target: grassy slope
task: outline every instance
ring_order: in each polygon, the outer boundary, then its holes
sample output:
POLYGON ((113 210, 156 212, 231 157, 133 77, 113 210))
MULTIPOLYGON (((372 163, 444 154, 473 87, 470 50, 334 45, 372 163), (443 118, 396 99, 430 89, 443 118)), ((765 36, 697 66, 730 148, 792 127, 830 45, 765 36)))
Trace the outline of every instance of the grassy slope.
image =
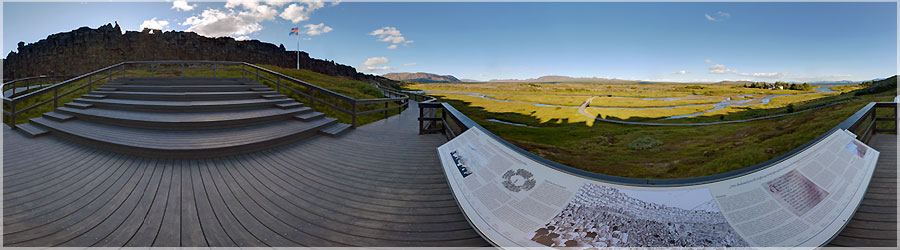
MULTIPOLYGON (((283 68, 269 65, 260 66, 324 88, 357 99, 383 98, 381 92, 376 88, 365 82, 338 77, 330 76, 303 69, 299 70, 283 68)), ((52 102, 19 115, 16 120, 17 124, 25 123, 31 118, 39 117, 44 113, 52 111, 53 107, 52 102)), ((321 104, 315 104, 316 111, 325 112, 327 116, 337 118, 342 122, 350 124, 351 120, 350 116, 321 104)), ((50 92, 17 104, 18 109, 31 106, 42 101, 51 99, 54 93, 50 92)), ((213 69, 187 69, 185 75, 191 77, 208 77, 213 76, 213 69)), ((240 67, 233 67, 234 70, 218 69, 215 74, 219 77, 241 77, 240 67)), ((88 93, 87 88, 84 88, 62 98, 57 102, 59 106, 71 101, 81 95, 88 93)), ((357 119, 360 126, 383 118, 383 113, 361 116, 357 119)), ((153 76, 181 76, 181 70, 156 70, 153 76)), ((150 76, 150 70, 128 70, 127 77, 150 76)), ((58 90, 60 95, 77 87, 86 84, 88 80, 82 80, 58 90)), ((283 88, 282 93, 309 105, 310 101, 283 88)), ((383 104, 370 107, 361 106, 360 110, 374 109, 379 107, 383 108, 383 104)), ((338 102, 324 95, 315 96, 334 102, 338 102)), ((105 79, 94 85, 95 88, 106 83, 105 79)), ((274 88, 274 84, 265 80, 260 81, 274 88)), ((297 90, 306 91, 303 87, 293 85, 297 90)), ((4 116, 4 122, 9 124, 9 118, 4 116)), ((345 104, 340 104, 343 108, 351 109, 345 104)), ((247 73, 247 77, 256 77, 254 75, 247 73)), ((5 105, 3 109, 10 110, 5 105)), ((271 75, 266 77, 274 79, 271 75)), ((104 73, 97 77, 105 76, 104 73)), ((397 110, 390 113, 396 114, 397 110)))
MULTIPOLYGON (((459 94, 441 94, 441 101, 446 101, 486 128, 520 147, 546 158, 563 164, 590 171, 612 175, 645 178, 674 178, 702 176, 731 171, 757 164, 789 151, 820 135, 845 119, 871 101, 890 101, 895 92, 857 97, 847 94, 825 98, 830 100, 847 99, 848 103, 786 117, 746 123, 691 127, 661 127, 622 125, 598 122, 578 114, 573 108, 540 107, 529 104, 503 103, 459 94), (628 143, 646 136, 662 141, 663 145, 648 150, 638 151, 627 148, 628 143), (531 125, 537 128, 521 127, 485 121, 490 118, 531 125)), ((798 96, 795 101, 802 101, 821 94, 798 96)), ((771 106, 787 105, 775 97, 771 106)), ((750 111, 733 111, 735 117, 750 111)), ((496 93, 503 93, 498 89, 488 89, 496 93)), ((473 87, 465 84, 469 91, 473 87)))

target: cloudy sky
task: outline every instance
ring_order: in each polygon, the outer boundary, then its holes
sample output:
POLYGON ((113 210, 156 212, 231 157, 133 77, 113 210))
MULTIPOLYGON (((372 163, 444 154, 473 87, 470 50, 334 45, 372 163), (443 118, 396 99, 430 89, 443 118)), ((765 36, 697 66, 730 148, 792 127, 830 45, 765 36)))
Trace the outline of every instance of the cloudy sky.
POLYGON ((145 27, 166 30, 191 31, 210 37, 229 36, 238 39, 255 39, 296 49, 297 37, 288 35, 291 28, 298 27, 302 32, 300 48, 315 57, 353 66, 364 72, 380 74, 391 72, 429 72, 476 80, 533 78, 545 75, 557 75, 645 80, 684 81, 752 80, 777 81, 867 80, 897 74, 897 4, 893 2, 871 3, 451 3, 447 2, 403 3, 262 0, 235 0, 224 2, 178 1, 141 3, 75 2, 53 3, 31 2, 27 3, 7 2, 2 4, 4 54, 15 51, 17 42, 32 43, 58 32, 68 31, 84 26, 93 28, 116 21, 126 30, 140 30, 145 27))

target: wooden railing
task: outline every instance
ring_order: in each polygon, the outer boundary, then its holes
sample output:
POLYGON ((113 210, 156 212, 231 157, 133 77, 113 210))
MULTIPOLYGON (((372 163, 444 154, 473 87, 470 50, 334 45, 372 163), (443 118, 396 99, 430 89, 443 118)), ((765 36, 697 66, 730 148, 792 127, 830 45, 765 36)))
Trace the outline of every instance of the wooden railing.
POLYGON ((2 86, 3 96, 6 97, 14 97, 20 95, 26 94, 33 90, 37 90, 42 88, 62 81, 73 77, 67 76, 55 75, 51 76, 45 75, 22 78, 4 82, 2 86))
POLYGON ((870 103, 835 127, 823 134, 801 146, 787 153, 759 164, 745 168, 724 173, 701 177, 674 179, 651 179, 620 177, 600 174, 569 167, 543 158, 518 147, 495 135, 478 124, 447 103, 432 102, 418 104, 420 112, 419 123, 419 134, 442 133, 449 139, 454 138, 472 127, 479 127, 488 135, 524 156, 558 170, 585 177, 628 185, 647 186, 680 186, 690 184, 697 184, 708 183, 731 178, 748 174, 773 165, 791 157, 810 147, 838 130, 845 129, 850 131, 857 135, 860 140, 867 143, 875 133, 897 133, 898 120, 897 113, 898 104, 894 102, 874 102, 870 103), (892 115, 887 117, 878 117, 876 111, 878 109, 890 109, 892 115), (877 129, 878 122, 894 124, 889 128, 877 129), (427 115, 436 113, 426 110, 439 110, 440 115, 427 115), (434 126, 429 127, 424 122, 436 122, 434 126))
POLYGON ((8 116, 12 129, 15 129, 17 117, 29 111, 51 103, 54 110, 60 105, 59 100, 87 87, 89 92, 98 82, 128 76, 128 72, 138 70, 148 71, 151 77, 160 76, 175 76, 188 77, 187 71, 201 69, 212 70, 212 77, 219 77, 219 71, 241 71, 241 77, 254 79, 259 82, 266 80, 274 84, 276 89, 281 93, 283 89, 309 100, 308 106, 315 109, 317 103, 335 111, 347 114, 351 117, 351 126, 357 127, 358 116, 382 112, 387 116, 389 111, 395 109, 402 110, 408 106, 409 95, 396 90, 386 91, 388 98, 368 99, 356 99, 285 75, 256 65, 244 62, 212 61, 130 61, 120 63, 92 72, 16 97, 3 97, 4 104, 9 110, 3 109, 4 118, 8 116), (21 104, 37 99, 36 103, 21 108, 21 104), (73 84, 86 79, 87 83, 71 88, 73 84), (303 88, 299 90, 284 83, 292 83, 303 88), (53 97, 40 101, 51 93, 53 97), (65 87, 64 93, 59 92, 65 87))

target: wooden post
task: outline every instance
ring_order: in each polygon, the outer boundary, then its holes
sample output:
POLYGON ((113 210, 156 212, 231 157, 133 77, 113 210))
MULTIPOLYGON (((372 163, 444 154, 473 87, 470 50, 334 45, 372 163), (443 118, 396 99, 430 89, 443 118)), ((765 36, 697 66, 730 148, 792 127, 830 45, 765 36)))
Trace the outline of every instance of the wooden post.
POLYGON ((388 113, 389 109, 388 111, 387 109, 389 105, 389 102, 385 102, 385 106, 386 110, 384 111, 385 119, 389 118, 388 117, 388 113))
POLYGON ((126 65, 124 62, 122 65, 122 77, 125 77, 126 75, 126 65))
POLYGON ((88 80, 88 86, 89 92, 92 91, 92 75, 89 75, 88 80))
POLYGON ((241 64, 242 68, 241 67, 242 71, 242 78, 246 78, 245 73, 246 73, 245 64, 241 64))
POLYGON ((57 107, 58 97, 58 87, 54 87, 54 108, 53 106, 54 112, 57 107))
POLYGON ((185 77, 186 76, 185 71, 185 65, 183 62, 181 65, 182 73, 182 77, 185 77))
POLYGON ((14 99, 11 103, 11 113, 10 111, 11 119, 11 129, 15 130, 16 128, 15 117, 16 119, 16 102, 14 99))
POLYGON ((259 68, 256 68, 256 81, 259 82, 260 77, 259 72, 259 68))
POLYGON ((423 122, 424 114, 424 109, 421 107, 419 107, 419 120, 418 118, 419 124, 419 135, 425 134, 424 133, 424 120, 423 122))
POLYGON ((217 77, 217 64, 215 63, 213 63, 214 67, 214 77, 217 77))
POLYGON ((442 117, 441 124, 442 133, 447 134, 446 132, 449 128, 446 123, 447 119, 446 118, 447 111, 442 107, 439 111, 443 111, 441 113, 441 119, 442 117))
POLYGON ((352 102, 352 125, 351 123, 352 128, 356 128, 357 122, 357 104, 355 98, 352 102))
POLYGON ((112 68, 109 68, 108 73, 107 82, 111 81, 112 79, 112 68))
POLYGON ((278 77, 276 76, 277 82, 276 84, 277 88, 277 93, 278 91, 280 95, 281 91, 280 93, 281 90, 280 77, 278 77))
POLYGON ((150 67, 151 77, 155 76, 154 75, 154 69, 153 64, 150 64, 150 67))

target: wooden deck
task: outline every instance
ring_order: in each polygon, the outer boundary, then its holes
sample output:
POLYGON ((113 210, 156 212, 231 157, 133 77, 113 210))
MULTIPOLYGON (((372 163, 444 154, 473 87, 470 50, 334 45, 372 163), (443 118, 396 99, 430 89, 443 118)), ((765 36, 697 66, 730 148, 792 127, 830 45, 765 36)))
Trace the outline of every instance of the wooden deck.
POLYGON ((897 247, 897 135, 876 134, 868 144, 881 153, 878 160, 875 171, 866 194, 856 213, 840 234, 833 239, 828 246, 837 247, 897 247))
POLYGON ((336 137, 315 136, 301 141, 255 153, 227 157, 192 160, 144 158, 106 152, 49 136, 31 139, 4 126, 3 239, 5 246, 280 246, 488 246, 463 217, 450 193, 435 148, 446 141, 441 135, 417 135, 415 104, 403 114, 349 131, 336 137))
MULTIPOLYGON (((3 219, 4 246, 184 246, 240 247, 266 246, 489 246, 471 227, 461 214, 447 186, 435 148, 446 141, 441 135, 417 135, 417 105, 413 104, 403 114, 349 131, 334 138, 321 136, 255 153, 208 159, 180 160, 137 157, 106 152, 49 136, 31 139, 4 126, 3 219)), ((847 227, 831 242, 830 246, 896 246, 897 200, 896 135, 875 135, 870 144, 881 152, 875 174, 861 206, 847 227)))

